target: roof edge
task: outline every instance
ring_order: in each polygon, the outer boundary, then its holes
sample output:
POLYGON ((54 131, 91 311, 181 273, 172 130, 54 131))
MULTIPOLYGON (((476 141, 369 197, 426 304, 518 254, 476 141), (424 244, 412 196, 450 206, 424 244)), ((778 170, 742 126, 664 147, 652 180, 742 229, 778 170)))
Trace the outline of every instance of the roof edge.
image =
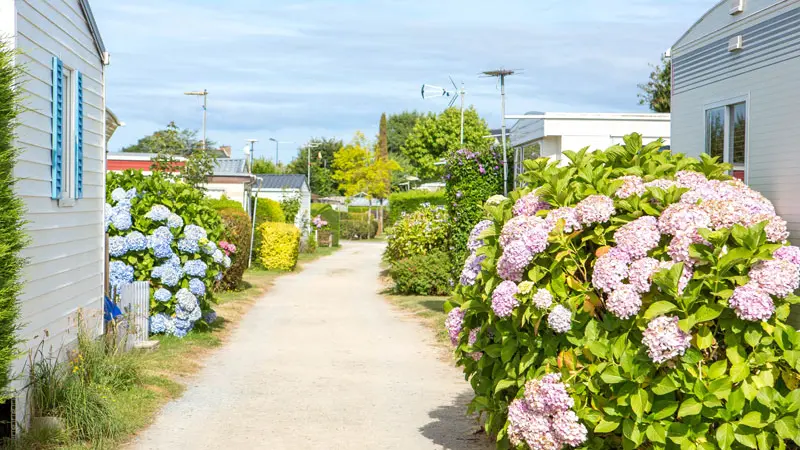
POLYGON ((98 27, 88 0, 79 0, 82 11, 87 21, 87 24, 94 41, 97 51, 104 66, 109 64, 106 48, 98 27))

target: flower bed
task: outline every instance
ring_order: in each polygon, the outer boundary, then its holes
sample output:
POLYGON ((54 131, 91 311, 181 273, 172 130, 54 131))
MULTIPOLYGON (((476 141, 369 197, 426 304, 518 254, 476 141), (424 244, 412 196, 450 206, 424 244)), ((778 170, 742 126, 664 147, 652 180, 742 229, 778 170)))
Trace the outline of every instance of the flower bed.
POLYGON ((106 229, 109 236, 109 284, 113 292, 135 280, 150 281, 152 289, 150 331, 154 334, 164 333, 182 337, 197 326, 203 327, 214 320, 212 286, 222 278, 224 270, 231 266, 231 258, 216 242, 224 229, 218 213, 203 203, 203 194, 186 184, 167 181, 158 172, 146 178, 140 173, 127 171, 122 174, 109 173, 107 184, 109 191, 106 207, 106 229))
POLYGON ((459 361, 476 393, 470 409, 485 414, 487 431, 497 437, 498 448, 557 449, 575 447, 596 449, 673 448, 790 448, 797 439, 800 404, 800 334, 786 322, 800 281, 800 249, 788 245, 786 225, 766 198, 725 174, 729 167, 704 156, 701 161, 659 150, 659 142, 642 147, 640 135, 633 135, 604 152, 564 152, 573 163, 565 168, 545 159, 526 162, 528 188, 485 203, 485 219, 474 228, 468 243, 469 254, 449 310, 447 325, 459 361))

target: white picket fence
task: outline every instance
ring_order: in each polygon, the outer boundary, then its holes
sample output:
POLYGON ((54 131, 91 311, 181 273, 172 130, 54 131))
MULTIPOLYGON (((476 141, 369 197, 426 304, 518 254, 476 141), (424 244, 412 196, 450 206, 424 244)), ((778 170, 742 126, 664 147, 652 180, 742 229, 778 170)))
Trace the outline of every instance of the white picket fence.
POLYGON ((149 334, 149 325, 150 287, 149 282, 143 281, 137 281, 126 285, 121 288, 117 302, 118 307, 123 311, 125 323, 123 329, 118 329, 119 334, 123 336, 126 349, 132 348, 139 344, 148 340, 149 334))

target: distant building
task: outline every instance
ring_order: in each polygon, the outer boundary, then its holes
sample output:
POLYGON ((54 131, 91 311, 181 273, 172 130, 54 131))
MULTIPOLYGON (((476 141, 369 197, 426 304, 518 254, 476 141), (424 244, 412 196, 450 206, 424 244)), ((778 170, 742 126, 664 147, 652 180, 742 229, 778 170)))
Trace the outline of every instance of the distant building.
POLYGON ((309 226, 311 218, 311 194, 306 179, 306 175, 300 174, 288 174, 284 175, 268 174, 255 174, 256 181, 252 188, 253 195, 257 194, 259 198, 267 198, 279 202, 285 198, 290 198, 294 196, 299 197, 301 206, 299 211, 295 219, 295 225, 302 230, 307 230, 309 226))
POLYGON ((588 146, 591 150, 604 149, 623 142, 623 136, 636 132, 643 136, 643 141, 647 143, 660 139, 664 139, 664 145, 670 145, 670 114, 648 113, 562 113, 530 112, 523 115, 507 116, 518 121, 511 127, 511 137, 509 146, 515 148, 513 165, 514 169, 514 178, 524 172, 523 161, 540 157, 547 157, 561 161, 563 151, 568 150, 577 151, 588 146))
POLYGON ((672 100, 672 133, 674 150, 694 156, 707 152, 734 166, 732 174, 763 194, 773 202, 779 214, 788 222, 792 234, 800 233, 800 204, 797 199, 800 188, 800 155, 797 151, 800 134, 796 113, 800 99, 800 0, 730 0, 720 2, 699 19, 671 48, 673 75, 672 100))

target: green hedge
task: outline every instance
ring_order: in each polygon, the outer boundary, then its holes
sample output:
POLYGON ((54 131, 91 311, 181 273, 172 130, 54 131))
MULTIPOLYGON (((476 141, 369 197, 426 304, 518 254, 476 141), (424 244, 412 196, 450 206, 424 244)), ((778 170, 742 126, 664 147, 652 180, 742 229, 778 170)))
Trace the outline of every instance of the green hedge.
POLYGON ((212 208, 218 211, 229 208, 238 209, 244 210, 243 206, 240 202, 230 199, 223 195, 220 199, 206 198, 206 203, 212 208))
MULTIPOLYGON (((285 223, 285 216, 283 211, 279 202, 265 198, 259 198, 257 207, 256 208, 256 221, 255 226, 257 230, 261 225, 267 222, 272 222, 285 223)), ((262 240, 261 233, 256 232, 254 239, 253 246, 254 250, 257 251, 261 248, 262 240)), ((254 257, 254 261, 260 264, 260 258, 254 257)))
POLYGON ((449 257, 446 253, 438 251, 430 254, 415 256, 395 262, 389 271, 390 276, 395 284, 394 293, 404 295, 448 295, 451 289, 449 267, 449 257))
POLYGON ((223 278, 219 283, 219 287, 224 290, 232 290, 237 288, 242 280, 243 275, 248 266, 252 228, 251 220, 240 205, 236 208, 230 207, 217 210, 225 225, 225 230, 221 239, 236 246, 236 253, 229 255, 232 260, 231 267, 224 272, 223 278))
POLYGON ((426 203, 436 206, 438 205, 445 206, 446 204, 445 192, 442 190, 433 192, 418 190, 411 190, 413 191, 401 192, 392 194, 389 198, 389 211, 387 220, 389 224, 395 224, 404 213, 410 213, 418 209, 421 205, 426 203))
POLYGON ((373 221, 369 224, 367 221, 355 220, 343 220, 341 222, 341 232, 340 237, 343 239, 366 239, 375 237, 377 233, 378 225, 377 221, 373 221))
POLYGON ((332 208, 330 204, 316 203, 311 205, 311 218, 315 217, 319 215, 328 222, 328 227, 332 234, 332 244, 335 248, 339 246, 340 236, 340 213, 332 208))
POLYGON ((259 235, 261 235, 261 247, 259 247, 259 258, 263 267, 270 270, 284 270, 291 271, 295 269, 299 253, 300 241, 301 234, 299 229, 293 225, 284 223, 266 222, 257 229, 259 235))
POLYGON ((26 239, 23 228, 24 205, 15 192, 14 166, 19 153, 13 144, 14 132, 19 105, 19 91, 16 87, 18 71, 13 64, 14 52, 8 49, 6 43, 0 42, 0 206, 0 272, 0 348, 0 402, 8 397, 11 365, 18 355, 15 348, 19 342, 17 335, 19 308, 17 298, 21 291, 20 279, 24 261, 19 254, 25 243, 26 239))

